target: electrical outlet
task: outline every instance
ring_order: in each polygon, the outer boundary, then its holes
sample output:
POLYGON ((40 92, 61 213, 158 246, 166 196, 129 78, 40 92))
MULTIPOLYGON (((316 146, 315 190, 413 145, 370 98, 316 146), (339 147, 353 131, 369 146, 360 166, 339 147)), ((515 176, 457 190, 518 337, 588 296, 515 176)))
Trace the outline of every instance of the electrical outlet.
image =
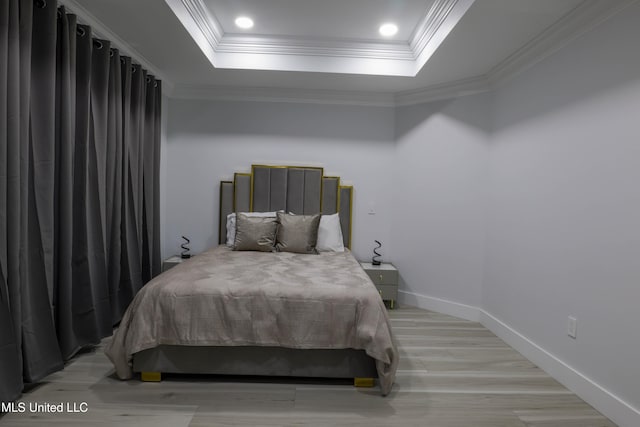
POLYGON ((568 319, 568 325, 567 332, 568 336, 574 339, 576 339, 577 333, 577 320, 575 317, 569 316, 568 319))

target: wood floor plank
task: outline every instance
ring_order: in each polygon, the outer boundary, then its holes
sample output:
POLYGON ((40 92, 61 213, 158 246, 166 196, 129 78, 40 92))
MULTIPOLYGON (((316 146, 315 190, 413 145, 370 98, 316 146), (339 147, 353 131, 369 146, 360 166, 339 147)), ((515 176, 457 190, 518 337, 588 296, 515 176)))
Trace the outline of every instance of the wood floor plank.
POLYGON ((527 427, 615 427, 617 426, 603 416, 598 418, 582 419, 564 419, 540 421, 526 422, 522 423, 527 427))
POLYGON ((131 405, 123 403, 116 408, 111 405, 96 403, 90 403, 86 413, 51 413, 21 414, 14 413, 5 415, 0 421, 1 423, 18 427, 35 426, 86 426, 90 427, 97 426, 149 427, 166 426, 185 427, 189 426, 197 407, 192 405, 183 406, 131 405))
POLYGON ((441 320, 412 318, 410 317, 398 318, 390 317, 392 326, 405 327, 440 327, 444 328, 448 327, 461 328, 473 328, 480 329, 484 328, 480 323, 463 320, 453 320, 447 319, 441 320))
POLYGON ((478 375, 470 371, 466 376, 454 375, 432 375, 428 372, 400 372, 396 377, 396 383, 400 390, 417 390, 425 392, 454 393, 491 394, 565 394, 572 393, 548 376, 519 376, 508 374, 502 376, 494 375, 478 375))
POLYGON ((419 336, 398 334, 396 337, 398 341, 403 343, 403 348, 415 346, 442 348, 498 348, 511 349, 501 340, 494 336, 476 337, 478 336, 466 337, 442 336, 419 336))
POLYGON ((432 338, 435 337, 451 338, 453 337, 457 338, 461 337, 466 338, 498 338, 491 332, 484 328, 445 327, 442 328, 433 326, 429 327, 395 327, 394 325, 393 330, 397 337, 423 337, 427 336, 432 338))
POLYGON ((610 421, 598 412, 585 404, 585 408, 575 409, 562 408, 550 409, 539 409, 517 410, 514 412, 527 427, 609 427, 616 426, 610 421))
POLYGON ((22 402, 87 402, 90 411, 84 414, 6 414, 0 417, 0 426, 141 426, 145 427, 184 426, 360 426, 499 427, 610 427, 614 424, 478 323, 411 307, 400 307, 389 312, 399 348, 400 358, 395 386, 389 396, 381 397, 378 389, 358 389, 350 385, 350 380, 308 380, 275 378, 165 375, 161 383, 143 383, 138 380, 122 381, 115 378, 113 367, 103 353, 104 344, 81 354, 68 363, 63 371, 50 375, 23 395, 22 402))
POLYGON ((469 371, 494 371, 514 373, 519 373, 542 372, 537 366, 515 351, 505 351, 501 348, 477 349, 434 349, 414 350, 407 359, 420 361, 425 368, 430 371, 458 371, 462 372, 469 371))

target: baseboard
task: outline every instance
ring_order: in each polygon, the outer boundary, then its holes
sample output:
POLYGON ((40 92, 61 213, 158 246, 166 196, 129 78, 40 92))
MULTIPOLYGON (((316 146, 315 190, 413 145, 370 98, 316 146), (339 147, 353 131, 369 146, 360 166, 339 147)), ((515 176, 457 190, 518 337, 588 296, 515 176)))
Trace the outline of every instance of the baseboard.
POLYGON ((399 303, 405 304, 461 318, 467 320, 479 322, 481 318, 481 310, 476 307, 439 298, 424 295, 406 291, 399 290, 399 303))
POLYGON ((481 310, 481 323, 504 341, 592 406, 620 427, 633 427, 640 426, 640 411, 569 365, 505 323, 486 311, 481 310))
POLYGON ((400 290, 399 295, 399 303, 405 304, 481 323, 500 338, 596 409, 620 427, 633 427, 640 426, 640 411, 569 365, 508 325, 491 314, 480 308, 443 299, 400 290))

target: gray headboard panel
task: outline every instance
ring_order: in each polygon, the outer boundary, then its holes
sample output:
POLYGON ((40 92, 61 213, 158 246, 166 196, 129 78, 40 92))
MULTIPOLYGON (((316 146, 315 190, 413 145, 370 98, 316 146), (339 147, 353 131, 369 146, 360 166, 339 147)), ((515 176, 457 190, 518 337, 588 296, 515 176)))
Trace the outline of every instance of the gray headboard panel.
POLYGON ((234 178, 233 211, 238 212, 246 212, 250 211, 250 203, 251 181, 251 174, 245 173, 235 173, 234 178))
POLYGON ((324 176, 322 182, 322 214, 332 214, 338 212, 339 193, 340 181, 340 177, 330 177, 324 176))
POLYGON ((321 211, 321 196, 323 172, 321 168, 283 167, 255 165, 252 168, 252 179, 251 210, 259 212, 284 210, 298 214, 313 214, 321 211))
POLYGON ((233 203, 234 205, 234 182, 228 181, 221 181, 220 186, 220 217, 225 219, 225 221, 219 221, 219 243, 226 243, 226 234, 227 230, 226 225, 226 218, 228 214, 234 212, 233 203))
POLYGON ((226 216, 232 212, 246 212, 250 211, 261 212, 282 210, 298 214, 312 214, 316 213, 331 214, 338 212, 340 216, 344 242, 347 247, 351 247, 351 228, 353 187, 340 186, 340 178, 333 176, 323 176, 323 169, 318 167, 253 165, 250 173, 235 173, 233 182, 222 180, 220 190, 220 229, 219 244, 226 242, 226 216))

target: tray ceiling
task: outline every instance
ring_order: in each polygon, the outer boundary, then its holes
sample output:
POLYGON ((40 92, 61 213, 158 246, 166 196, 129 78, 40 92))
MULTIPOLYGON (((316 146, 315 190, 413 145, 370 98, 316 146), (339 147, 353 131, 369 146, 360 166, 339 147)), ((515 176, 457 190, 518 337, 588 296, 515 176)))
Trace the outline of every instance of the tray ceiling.
POLYGON ((57 0, 78 15, 80 22, 93 26, 95 35, 113 40, 113 44, 165 81, 166 94, 175 97, 316 102, 376 105, 403 105, 485 91, 497 83, 544 58, 637 0, 164 0, 57 0), (388 39, 379 35, 378 26, 388 20, 398 25, 398 33, 388 39), (251 16, 255 25, 246 31, 237 27, 234 22, 239 15, 251 16))
POLYGON ((396 76, 415 76, 462 17, 475 0, 322 0, 251 0, 239 1, 217 0, 165 0, 213 66, 217 68, 317 72, 396 76), (390 37, 379 35, 378 29, 385 21, 397 25, 398 33, 390 37), (256 23, 252 28, 244 30, 236 26, 235 19, 242 16, 249 17, 256 23))

